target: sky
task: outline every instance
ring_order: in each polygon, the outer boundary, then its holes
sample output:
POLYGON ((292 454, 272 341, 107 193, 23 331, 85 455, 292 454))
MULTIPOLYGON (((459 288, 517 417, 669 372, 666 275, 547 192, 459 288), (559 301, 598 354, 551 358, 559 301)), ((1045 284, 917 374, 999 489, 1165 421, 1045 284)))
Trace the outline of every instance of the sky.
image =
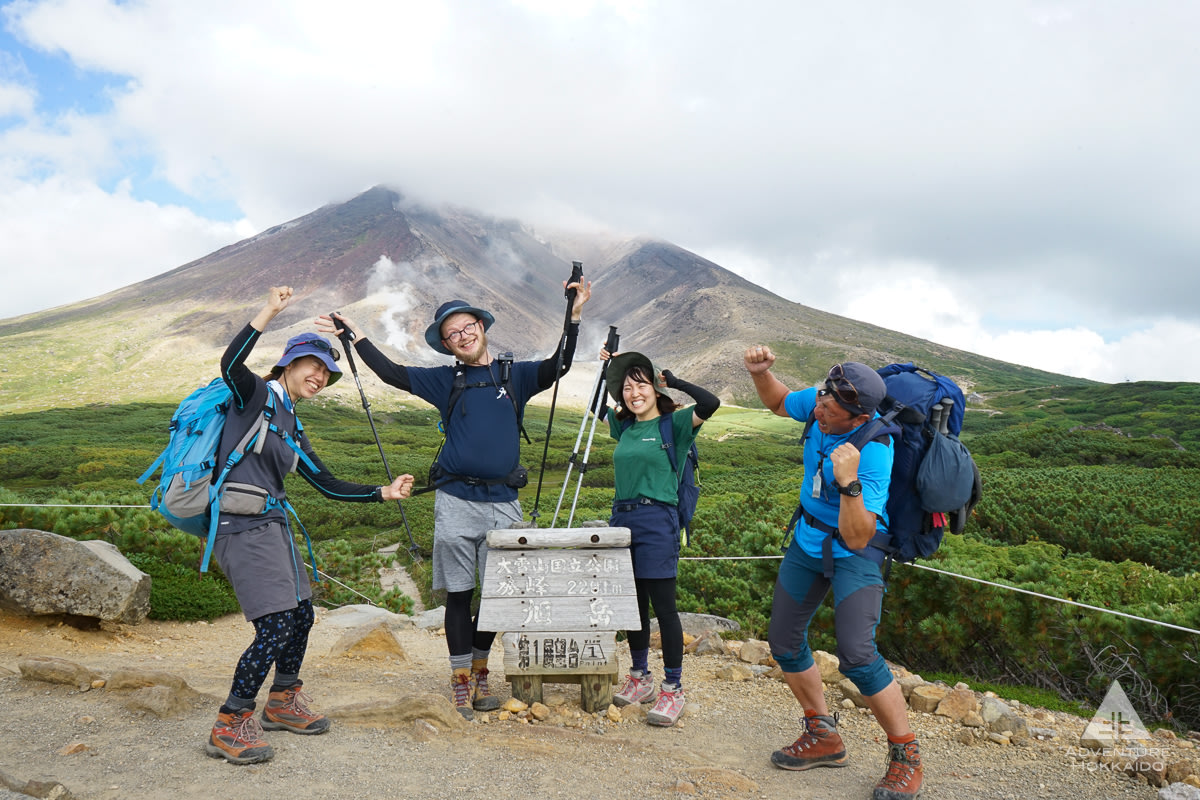
POLYGON ((1054 2, 934 0, 821 3, 804 0, 272 0, 0 0, 0 319, 89 298, 174 268, 248 236, 384 183, 425 204, 450 203, 533 224, 657 237, 690 249, 790 300, 1006 361, 1105 382, 1136 380, 1200 381, 1200 61, 1200 4, 1189 0, 1054 2))

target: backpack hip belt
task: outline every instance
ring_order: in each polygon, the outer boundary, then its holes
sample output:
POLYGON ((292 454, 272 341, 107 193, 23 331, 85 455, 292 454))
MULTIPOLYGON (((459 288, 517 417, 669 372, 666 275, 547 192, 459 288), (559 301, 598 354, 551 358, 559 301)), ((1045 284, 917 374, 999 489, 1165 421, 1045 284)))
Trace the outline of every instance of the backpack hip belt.
POLYGON ((838 543, 851 552, 869 559, 882 566, 888 555, 890 537, 886 534, 875 533, 870 542, 863 548, 855 550, 848 547, 838 528, 831 526, 817 518, 805 509, 800 508, 800 516, 808 525, 827 534, 822 543, 822 565, 824 578, 832 578, 834 573, 834 560, 832 548, 832 542, 836 539, 838 543))
POLYGON ((631 500, 615 500, 612 507, 614 513, 625 513, 635 511, 640 507, 651 506, 660 506, 674 510, 678 507, 662 501, 641 497, 631 500))

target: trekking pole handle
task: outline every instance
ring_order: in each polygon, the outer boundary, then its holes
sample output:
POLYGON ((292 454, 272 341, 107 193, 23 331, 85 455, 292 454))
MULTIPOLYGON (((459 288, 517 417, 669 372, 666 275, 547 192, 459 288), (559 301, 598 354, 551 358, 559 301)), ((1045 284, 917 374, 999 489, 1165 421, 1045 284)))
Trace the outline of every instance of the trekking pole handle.
MULTIPOLYGON (((567 283, 567 285, 581 281, 583 274, 583 266, 581 261, 572 261, 572 271, 567 283)), ((577 293, 577 289, 573 288, 566 289, 565 296, 569 299, 568 314, 573 305, 577 293)))
MULTIPOLYGON (((593 414, 599 415, 607 402, 607 390, 603 378, 607 371, 609 360, 602 363, 595 392, 591 400, 589 407, 593 414)), ((615 326, 609 326, 609 332, 604 346, 611 357, 618 350, 620 337, 615 326)))
POLYGON ((605 345, 605 349, 609 352, 610 356, 618 351, 619 343, 619 336, 616 326, 609 326, 609 330, 605 345))

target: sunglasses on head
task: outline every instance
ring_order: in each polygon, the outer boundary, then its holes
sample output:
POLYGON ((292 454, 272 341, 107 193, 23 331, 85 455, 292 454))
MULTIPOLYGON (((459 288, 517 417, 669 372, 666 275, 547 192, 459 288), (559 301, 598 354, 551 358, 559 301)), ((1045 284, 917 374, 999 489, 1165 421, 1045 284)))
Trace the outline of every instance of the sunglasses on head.
POLYGON ((859 405, 859 395, 855 386, 845 375, 841 364, 836 364, 830 370, 825 383, 827 392, 835 395, 843 403, 854 406, 859 405))
POLYGON ((334 362, 340 360, 341 353, 326 341, 322 339, 309 339, 296 342, 288 346, 284 352, 285 355, 289 352, 297 348, 305 346, 310 346, 328 353, 334 362))

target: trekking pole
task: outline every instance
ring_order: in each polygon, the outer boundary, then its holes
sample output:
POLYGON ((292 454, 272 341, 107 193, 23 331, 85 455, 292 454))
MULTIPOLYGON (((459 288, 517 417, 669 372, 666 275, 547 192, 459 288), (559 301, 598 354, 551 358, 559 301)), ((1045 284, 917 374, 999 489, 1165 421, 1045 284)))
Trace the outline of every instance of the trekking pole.
MULTIPOLYGON (((602 383, 599 394, 595 399, 593 405, 593 418, 580 469, 579 481, 577 483, 566 527, 571 527, 584 477, 589 464, 588 460, 596 429, 597 424, 604 415, 607 405, 608 395, 605 387, 602 383)), ((614 338, 613 347, 617 346, 614 338)), ((608 364, 606 360, 604 370, 608 364)))
MULTIPOLYGON (((569 460, 552 523, 552 527, 556 526, 559 513, 570 480, 571 472, 577 461, 584 431, 587 426, 589 410, 596 416, 602 412, 603 406, 596 407, 605 390, 604 383, 608 363, 605 359, 598 371, 590 397, 589 404, 582 417, 579 433, 569 460)), ((616 326, 610 326, 605 347, 611 355, 618 347, 619 337, 616 331, 616 326)), ((587 454, 585 450, 583 461, 580 467, 579 481, 581 485, 587 465, 587 454)), ((595 416, 592 425, 593 435, 595 428, 595 416)), ((576 501, 579 493, 577 488, 575 495, 576 501)), ((587 443, 590 449, 591 435, 587 443)), ((571 517, 573 517, 574 507, 573 502, 571 517)), ((571 522, 569 518, 567 525, 570 528, 571 522)))
MULTIPOLYGON (((338 336, 346 352, 349 367, 360 395, 362 406, 365 411, 390 484, 394 479, 384 449, 372 416, 370 404, 362 385, 353 355, 354 334, 343 325, 343 330, 338 336)), ((422 560, 419 548, 416 544, 404 510, 403 502, 397 498, 396 503, 400 511, 402 519, 410 544, 408 551, 413 562, 419 564, 422 560)), ((335 315, 331 312, 330 319, 336 321, 335 315)))
MULTIPOLYGON (((565 293, 567 301, 563 330, 558 349, 554 384, 544 446, 535 498, 534 508, 530 516, 535 528, 539 512, 540 497, 544 475, 549 442, 554 416, 557 394, 564 356, 567 334, 577 290, 573 288, 568 288, 565 293)), ((566 284, 579 283, 583 278, 582 261, 572 261, 572 273, 566 284)))

